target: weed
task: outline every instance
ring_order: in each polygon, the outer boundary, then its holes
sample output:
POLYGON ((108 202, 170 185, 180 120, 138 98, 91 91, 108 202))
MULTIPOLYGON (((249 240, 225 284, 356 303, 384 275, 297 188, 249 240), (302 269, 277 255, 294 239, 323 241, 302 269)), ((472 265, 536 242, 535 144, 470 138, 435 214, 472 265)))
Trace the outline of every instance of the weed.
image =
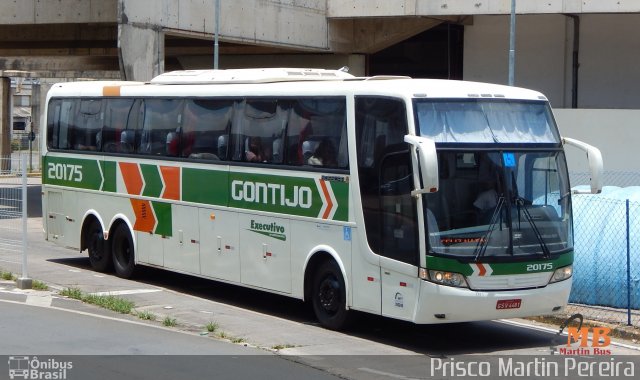
POLYGON ((295 345, 285 344, 280 344, 272 346, 272 349, 276 350, 280 350, 288 348, 292 348, 296 346, 295 345))
POLYGON ((154 321, 156 320, 156 316, 152 313, 148 311, 140 311, 142 312, 137 312, 137 315, 140 319, 145 320, 154 321))
POLYGON ((0 277, 1 279, 11 281, 15 281, 17 278, 10 272, 1 272, 0 277))
POLYGON ((231 339, 231 342, 237 344, 246 342, 245 341, 245 339, 243 338, 235 338, 231 339))
POLYGON ((175 327, 177 324, 177 320, 174 318, 170 318, 168 315, 163 321, 163 325, 169 327, 175 327))
POLYGON ((123 314, 130 314, 132 310, 135 306, 134 302, 122 298, 109 295, 106 296, 102 295, 85 294, 78 288, 66 288, 60 292, 60 295, 75 299, 123 314))
POLYGON ((44 283, 40 281, 36 280, 33 280, 32 283, 32 289, 36 290, 45 291, 49 290, 48 286, 44 283))
POLYGON ((82 300, 83 296, 82 291, 78 288, 65 288, 67 289, 63 289, 60 293, 60 295, 66 297, 79 300, 82 300))
POLYGON ((209 333, 213 333, 214 332, 218 329, 219 325, 218 324, 213 322, 209 322, 206 326, 206 328, 209 333))

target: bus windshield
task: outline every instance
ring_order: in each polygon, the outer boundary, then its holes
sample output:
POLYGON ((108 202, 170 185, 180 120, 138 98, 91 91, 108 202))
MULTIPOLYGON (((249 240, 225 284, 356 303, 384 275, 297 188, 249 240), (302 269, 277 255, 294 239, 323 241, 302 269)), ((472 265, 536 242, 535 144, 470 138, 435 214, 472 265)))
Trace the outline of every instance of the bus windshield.
POLYGON ((501 150, 477 152, 453 150, 439 151, 438 157, 440 165, 440 191, 426 195, 425 212, 430 250, 432 254, 463 256, 477 261, 483 258, 521 256, 549 256, 555 253, 565 252, 572 247, 569 187, 564 154, 560 151, 505 151, 501 150))
POLYGON ((438 143, 559 143, 559 138, 551 112, 547 102, 499 99, 473 99, 450 100, 418 99, 414 100, 416 109, 417 124, 420 129, 420 135, 432 139, 438 143))

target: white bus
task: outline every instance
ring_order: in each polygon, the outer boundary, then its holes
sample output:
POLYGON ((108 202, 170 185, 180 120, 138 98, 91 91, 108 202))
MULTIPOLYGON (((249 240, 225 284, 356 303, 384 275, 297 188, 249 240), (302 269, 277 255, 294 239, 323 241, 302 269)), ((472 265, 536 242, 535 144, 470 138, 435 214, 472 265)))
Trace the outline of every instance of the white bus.
POLYGON ((547 99, 538 92, 513 87, 467 82, 385 77, 357 78, 340 71, 313 69, 249 69, 245 70, 189 71, 165 73, 149 82, 93 82, 56 84, 48 93, 43 158, 43 221, 47 240, 88 252, 92 267, 99 272, 114 269, 117 276, 131 277, 140 264, 282 294, 311 302, 321 324, 334 330, 344 327, 354 310, 425 324, 482 320, 549 314, 564 309, 571 287, 573 248, 570 188, 563 146, 569 142, 587 152, 592 171, 592 192, 599 192, 602 163, 598 149, 559 135, 547 99))

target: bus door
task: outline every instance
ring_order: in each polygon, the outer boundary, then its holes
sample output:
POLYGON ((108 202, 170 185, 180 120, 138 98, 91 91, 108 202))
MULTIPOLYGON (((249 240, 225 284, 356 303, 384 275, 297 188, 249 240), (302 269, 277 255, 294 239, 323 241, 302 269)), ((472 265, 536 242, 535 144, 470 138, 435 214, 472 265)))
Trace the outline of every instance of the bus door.
POLYGON ((358 166, 359 181, 367 243, 372 252, 380 257, 381 314, 404 319, 411 319, 415 310, 419 281, 418 277, 419 255, 417 212, 416 200, 410 195, 413 185, 412 163, 409 146, 404 142, 404 137, 408 132, 406 107, 402 100, 382 97, 356 97, 356 114, 358 166))

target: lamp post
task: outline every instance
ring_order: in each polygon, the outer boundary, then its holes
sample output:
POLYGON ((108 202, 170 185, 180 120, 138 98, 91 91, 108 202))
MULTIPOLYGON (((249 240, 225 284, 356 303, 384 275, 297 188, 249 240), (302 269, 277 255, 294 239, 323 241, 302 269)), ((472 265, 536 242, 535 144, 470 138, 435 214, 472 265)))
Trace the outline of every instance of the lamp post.
POLYGON ((219 34, 220 12, 220 0, 216 0, 215 13, 215 24, 214 47, 214 69, 218 70, 219 66, 219 34))
POLYGON ((515 44, 516 22, 516 11, 515 13, 516 5, 516 0, 511 0, 511 8, 510 29, 509 52, 509 72, 508 83, 510 86, 514 86, 515 68, 515 44))

